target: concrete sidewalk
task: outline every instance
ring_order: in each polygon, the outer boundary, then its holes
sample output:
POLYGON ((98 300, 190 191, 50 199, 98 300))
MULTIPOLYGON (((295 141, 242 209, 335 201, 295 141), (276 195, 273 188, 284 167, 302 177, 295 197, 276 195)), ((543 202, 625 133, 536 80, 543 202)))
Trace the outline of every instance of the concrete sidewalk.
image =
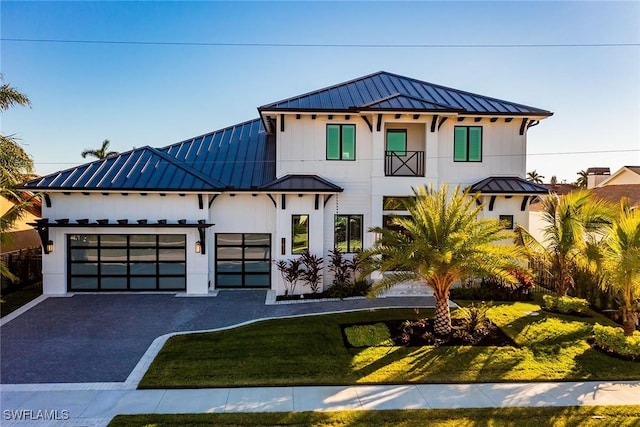
POLYGON ((11 391, 12 386, 4 386, 1 394, 2 426, 106 426, 115 415, 153 413, 162 414, 185 413, 311 411, 409 409, 545 406, 612 405, 640 405, 640 382, 636 381, 613 382, 500 383, 472 384, 430 384, 408 385, 278 387, 168 390, 97 390, 11 391))

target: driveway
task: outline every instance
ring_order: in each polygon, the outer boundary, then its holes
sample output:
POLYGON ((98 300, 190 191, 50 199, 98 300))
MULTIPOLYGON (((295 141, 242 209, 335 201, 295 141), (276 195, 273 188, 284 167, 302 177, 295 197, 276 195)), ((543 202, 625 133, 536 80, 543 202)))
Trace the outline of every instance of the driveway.
POLYGON ((266 290, 220 291, 217 297, 177 297, 171 294, 77 294, 70 297, 51 297, 2 326, 0 339, 1 357, 1 384, 113 382, 125 381, 153 340, 159 336, 173 332, 214 329, 266 317, 284 317, 298 314, 315 313, 379 307, 433 307, 434 301, 431 296, 409 297, 391 297, 372 300, 361 299, 344 301, 332 301, 279 305, 265 305, 266 290))

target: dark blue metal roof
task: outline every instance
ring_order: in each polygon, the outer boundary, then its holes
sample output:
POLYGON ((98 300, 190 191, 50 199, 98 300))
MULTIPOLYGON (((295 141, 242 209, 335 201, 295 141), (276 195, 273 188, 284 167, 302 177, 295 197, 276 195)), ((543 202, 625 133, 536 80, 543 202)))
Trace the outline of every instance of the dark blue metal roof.
POLYGON ((33 180, 26 183, 23 187, 31 189, 105 190, 170 191, 217 191, 227 189, 254 189, 275 179, 275 140, 266 133, 259 118, 159 149, 146 146, 33 180))
POLYGON ((470 190, 471 192, 475 192, 495 194, 546 194, 550 191, 543 185, 528 181, 519 177, 489 177, 471 185, 470 190))
POLYGON ((450 88, 386 72, 383 71, 343 83, 272 103, 259 107, 259 111, 353 111, 371 110, 456 111, 465 114, 532 115, 547 116, 554 114, 546 110, 450 88))
POLYGON ((113 156, 42 177, 23 184, 25 188, 36 189, 104 190, 160 190, 175 191, 204 190, 221 188, 222 184, 185 164, 179 162, 154 148, 146 146, 113 156))
POLYGON ((312 192, 342 192, 344 189, 327 180, 316 175, 295 175, 291 174, 283 177, 266 184, 261 187, 261 190, 274 191, 312 192))
POLYGON ((185 164, 205 175, 221 183, 224 188, 235 189, 254 189, 275 179, 275 137, 267 134, 260 119, 255 119, 216 131, 159 149, 177 161, 185 164))

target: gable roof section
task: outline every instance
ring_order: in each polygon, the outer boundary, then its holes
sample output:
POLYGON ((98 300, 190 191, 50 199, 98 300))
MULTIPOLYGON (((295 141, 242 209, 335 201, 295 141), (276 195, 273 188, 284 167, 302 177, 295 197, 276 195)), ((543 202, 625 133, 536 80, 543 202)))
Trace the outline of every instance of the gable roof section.
POLYGON ((260 119, 255 119, 158 149, 176 161, 187 165, 216 181, 221 183, 223 188, 234 189, 254 189, 275 179, 275 138, 267 134, 260 119))
POLYGON ((597 184, 595 188, 605 187, 614 185, 633 184, 640 184, 640 166, 623 166, 604 180, 597 184), (623 181, 621 183, 617 181, 623 181))
POLYGON ((492 194, 546 194, 550 191, 543 185, 531 182, 519 177, 488 177, 474 184, 470 188, 470 192, 476 192, 492 194))
POLYGON ((549 111, 537 108, 446 87, 386 72, 381 71, 376 73, 322 89, 282 100, 259 107, 258 111, 339 111, 352 112, 366 110, 454 111, 464 114, 480 114, 549 116, 553 114, 549 111))
POLYGON ((49 175, 27 182, 23 187, 29 189, 70 190, 167 191, 220 191, 226 189, 253 189, 275 179, 275 143, 272 137, 267 136, 260 119, 255 119, 188 140, 158 149, 146 146, 49 175))
POLYGON ((130 151, 42 177, 25 183, 23 187, 28 189, 101 190, 133 190, 142 191, 165 190, 170 191, 209 190, 223 188, 222 184, 185 164, 182 164, 169 156, 149 146, 145 146, 130 151))
POLYGON ((343 191, 343 189, 327 180, 316 175, 292 175, 286 175, 261 187, 262 190, 266 190, 278 192, 282 191, 285 192, 289 191, 296 192, 327 192, 334 193, 343 191))

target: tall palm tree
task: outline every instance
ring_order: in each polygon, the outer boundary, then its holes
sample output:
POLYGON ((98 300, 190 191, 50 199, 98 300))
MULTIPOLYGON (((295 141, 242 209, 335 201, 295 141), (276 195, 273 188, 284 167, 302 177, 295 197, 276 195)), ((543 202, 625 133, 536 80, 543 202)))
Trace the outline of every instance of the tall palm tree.
POLYGON ((400 229, 374 228, 370 230, 381 235, 372 248, 363 253, 368 261, 367 271, 391 272, 374 285, 371 292, 377 294, 397 284, 408 281, 418 281, 433 289, 436 302, 436 316, 434 329, 437 334, 446 335, 452 332, 449 304, 449 296, 452 285, 463 278, 494 275, 513 283, 515 279, 511 272, 522 264, 523 254, 519 248, 504 239, 513 239, 513 234, 504 229, 504 224, 495 219, 478 219, 483 207, 476 204, 477 196, 461 191, 458 186, 450 197, 447 185, 435 190, 424 186, 414 189, 415 197, 404 204, 411 216, 393 218, 393 224, 400 229))
POLYGON ((517 242, 528 250, 530 256, 540 261, 553 276, 557 294, 563 297, 574 284, 573 275, 576 267, 588 268, 595 243, 604 233, 604 227, 610 224, 613 214, 611 207, 603 201, 594 199, 587 190, 575 190, 563 196, 552 194, 544 198, 541 204, 542 219, 545 224, 543 242, 539 242, 520 226, 516 226, 517 242))
POLYGON ((527 173, 527 180, 535 183, 542 184, 545 177, 537 173, 537 170, 534 170, 527 173))
POLYGON ((115 156, 119 154, 117 151, 109 151, 110 140, 106 139, 102 142, 102 146, 97 150, 91 149, 85 149, 81 154, 84 159, 88 156, 94 157, 98 159, 103 159, 111 156, 115 156))
POLYGON ((579 170, 581 171, 577 172, 578 178, 574 184, 579 187, 582 188, 587 188, 588 180, 588 174, 586 170, 579 170))
MULTIPOLYGON (((15 223, 31 205, 31 199, 23 197, 23 193, 16 190, 17 186, 23 182, 25 175, 33 173, 33 160, 20 145, 14 136, 0 135, 0 195, 13 203, 12 207, 0 215, 0 245, 8 243, 10 237, 8 233, 13 227, 15 223)), ((0 113, 15 105, 30 106, 30 101, 27 96, 7 84, 1 84, 0 89, 0 113)), ((4 263, 0 263, 0 274, 12 280, 16 279, 4 263)))
POLYGON ((638 318, 637 305, 640 301, 640 211, 636 209, 631 209, 623 204, 618 217, 611 226, 604 241, 603 261, 602 265, 605 277, 603 284, 608 291, 617 296, 622 316, 624 333, 630 337, 636 328, 638 318))

